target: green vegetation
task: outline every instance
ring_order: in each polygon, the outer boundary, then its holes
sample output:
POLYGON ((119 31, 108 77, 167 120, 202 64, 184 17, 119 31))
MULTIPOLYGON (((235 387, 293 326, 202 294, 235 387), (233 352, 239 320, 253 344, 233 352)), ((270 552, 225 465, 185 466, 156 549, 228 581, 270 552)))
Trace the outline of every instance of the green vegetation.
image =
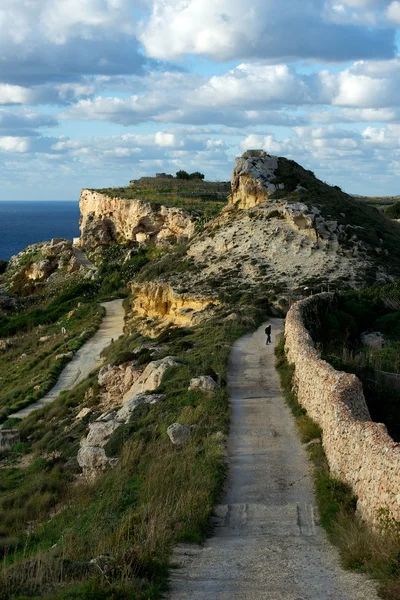
MULTIPOLYGON (((219 316, 194 328, 185 329, 169 328, 154 340, 154 345, 163 348, 162 355, 174 355, 181 365, 168 370, 158 391, 165 399, 154 406, 144 405, 136 409, 129 423, 116 431, 107 444, 107 455, 120 457, 117 467, 99 477, 94 486, 75 479, 78 445, 88 420, 92 421, 100 412, 98 388, 94 377, 21 423, 22 446, 3 458, 4 483, 0 495, 0 516, 7 519, 3 529, 5 561, 0 571, 0 599, 35 597, 57 599, 65 598, 144 599, 159 598, 166 585, 167 570, 171 548, 179 541, 201 541, 208 532, 211 511, 220 494, 225 477, 224 445, 229 423, 226 368, 232 342, 263 318, 262 311, 243 306, 244 318, 225 321, 226 309, 219 316), (173 447, 166 433, 167 427, 174 422, 195 425, 190 440, 182 447, 173 447), (205 374, 218 378, 222 387, 213 394, 188 391, 190 378, 205 374), (77 413, 87 405, 92 413, 83 419, 76 419, 77 413), (29 514, 25 507, 24 500, 29 502, 29 514), (30 534, 25 534, 28 520, 30 534)), ((136 333, 113 342, 105 352, 107 362, 117 363, 132 359, 133 351, 147 340, 136 333)), ((151 357, 145 349, 135 356, 145 365, 151 357)))
POLYGON ((13 337, 9 338, 9 350, 0 354, 0 376, 1 380, 0 419, 4 421, 8 415, 38 400, 50 390, 56 382, 60 373, 75 352, 95 333, 104 315, 104 309, 92 301, 83 303, 73 299, 58 303, 55 299, 47 306, 7 320, 0 329, 1 332, 14 333, 13 337), (61 327, 65 327, 67 331, 66 335, 61 335, 61 327))
POLYGON ((356 500, 348 487, 330 475, 329 468, 322 446, 321 430, 307 415, 306 411, 299 404, 292 386, 293 368, 287 361, 284 350, 284 339, 276 346, 277 366, 286 399, 295 417, 303 444, 313 439, 317 441, 306 448, 314 466, 313 473, 314 483, 321 522, 331 540, 338 546, 343 565, 347 568, 366 573, 378 580, 380 596, 386 600, 397 600, 400 595, 400 523, 391 519, 383 512, 381 516, 381 531, 371 531, 355 514, 356 500))
POLYGON ((183 170, 181 170, 176 173, 176 177, 177 179, 186 180, 204 180, 205 175, 199 172, 194 172, 190 174, 183 170))
POLYGON ((389 217, 393 219, 400 219, 400 202, 396 200, 396 203, 390 206, 385 210, 385 214, 389 217))
POLYGON ((0 260, 0 274, 3 274, 7 268, 8 262, 1 259, 0 260))
POLYGON ((123 199, 138 199, 148 201, 152 206, 157 207, 162 205, 180 208, 190 211, 197 212, 203 219, 208 220, 217 216, 226 204, 229 191, 229 185, 225 189, 218 183, 202 182, 202 180, 172 180, 166 179, 162 182, 165 187, 159 186, 153 187, 139 184, 132 186, 117 188, 107 188, 92 190, 110 197, 117 197, 123 199))

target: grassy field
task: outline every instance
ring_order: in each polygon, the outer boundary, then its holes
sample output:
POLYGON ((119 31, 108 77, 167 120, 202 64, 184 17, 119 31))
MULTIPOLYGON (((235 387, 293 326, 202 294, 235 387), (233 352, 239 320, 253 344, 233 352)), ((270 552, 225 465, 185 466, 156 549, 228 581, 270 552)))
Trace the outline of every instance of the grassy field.
MULTIPOLYGON (((152 342, 163 349, 161 355, 174 355, 180 364, 168 371, 158 392, 165 394, 164 400, 155 406, 146 405, 136 410, 130 422, 116 431, 107 444, 107 452, 120 458, 117 467, 98 478, 95 485, 86 484, 77 474, 76 453, 88 419, 93 420, 97 413, 98 391, 95 377, 62 396, 56 402, 24 421, 21 426, 22 443, 0 461, 3 482, 0 492, 1 548, 6 558, 0 571, 0 599, 24 598, 143 599, 159 598, 165 588, 170 549, 179 541, 201 541, 208 531, 210 513, 219 496, 225 477, 225 441, 229 424, 226 367, 232 343, 265 316, 261 311, 247 307, 240 311, 238 319, 226 321, 227 308, 212 320, 194 328, 168 330, 152 342), (173 447, 166 433, 167 427, 174 422, 195 425, 191 438, 183 447, 173 447), (221 386, 213 395, 188 390, 190 378, 205 373, 219 378, 221 386), (82 421, 75 416, 86 405, 93 413, 82 421)), ((120 339, 106 350, 106 361, 117 363, 127 359, 132 351, 145 341, 138 333, 120 339)))
POLYGON ((0 420, 4 421, 7 415, 28 405, 41 398, 55 383, 61 371, 72 356, 96 331, 104 315, 104 310, 98 303, 98 293, 99 285, 93 282, 70 283, 63 292, 50 300, 43 297, 36 298, 24 307, 0 316, 0 338, 3 342, 3 350, 0 350, 0 420), (63 326, 66 330, 66 335, 60 334, 63 326))

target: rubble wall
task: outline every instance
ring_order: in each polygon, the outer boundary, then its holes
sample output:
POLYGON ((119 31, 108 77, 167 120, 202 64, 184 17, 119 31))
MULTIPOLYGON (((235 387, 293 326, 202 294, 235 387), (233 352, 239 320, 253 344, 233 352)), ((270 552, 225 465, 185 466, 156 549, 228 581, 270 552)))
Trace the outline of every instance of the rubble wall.
POLYGON ((335 297, 331 294, 319 294, 301 301, 292 307, 287 316, 285 330, 285 349, 289 363, 294 365, 294 383, 299 403, 306 409, 309 416, 320 425, 323 431, 323 445, 332 474, 349 485, 358 498, 357 509, 361 517, 370 524, 377 525, 379 518, 379 509, 387 509, 393 518, 400 520, 400 444, 393 441, 384 425, 371 421, 360 381, 355 375, 338 371, 320 357, 310 332, 317 333, 320 315, 332 309, 335 297))

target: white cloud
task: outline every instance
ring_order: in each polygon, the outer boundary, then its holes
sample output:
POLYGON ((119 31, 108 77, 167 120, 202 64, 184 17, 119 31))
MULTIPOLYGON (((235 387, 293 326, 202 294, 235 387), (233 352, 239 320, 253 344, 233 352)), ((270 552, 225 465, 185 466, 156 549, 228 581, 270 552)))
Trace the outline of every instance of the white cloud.
MULTIPOLYGON (((278 7, 273 0, 255 0, 250 4, 245 0, 219 0, 218 4, 206 0, 154 0, 148 3, 152 11, 149 19, 143 21, 140 38, 150 56, 163 59, 177 58, 189 53, 208 55, 218 60, 237 59, 248 57, 280 60, 288 57, 345 60, 366 57, 388 57, 394 54, 394 32, 382 28, 370 29, 371 17, 358 19, 356 14, 351 14, 344 23, 336 22, 331 16, 346 12, 345 2, 325 3, 321 0, 309 0, 305 3, 294 0, 281 0, 278 7)), ((381 11, 380 2, 352 2, 359 12, 367 5, 371 8, 372 20, 376 21, 375 11, 379 17, 381 11)))
POLYGON ((19 153, 25 153, 29 151, 30 145, 30 138, 19 137, 3 136, 0 139, 0 152, 19 153))

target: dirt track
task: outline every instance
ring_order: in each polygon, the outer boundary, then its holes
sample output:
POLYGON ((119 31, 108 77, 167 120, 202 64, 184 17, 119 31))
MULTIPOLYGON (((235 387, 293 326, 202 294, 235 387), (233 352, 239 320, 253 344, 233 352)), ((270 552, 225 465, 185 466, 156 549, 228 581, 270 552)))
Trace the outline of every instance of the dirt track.
MULTIPOLYGON (((327 542, 325 534, 318 524, 308 460, 299 440, 293 418, 282 396, 274 363, 274 344, 265 347, 264 325, 253 334, 245 336, 235 344, 231 356, 229 375, 232 420, 228 449, 230 471, 225 497, 222 504, 215 508, 215 534, 201 547, 194 545, 181 545, 175 550, 174 561, 180 567, 172 572, 170 600, 378 600, 374 584, 361 575, 345 571, 340 566, 336 550, 327 542)), ((273 319, 271 323, 273 332, 272 340, 283 327, 283 320, 273 319)))
POLYGON ((42 398, 38 401, 10 415, 9 418, 23 418, 27 416, 32 412, 55 400, 62 391, 71 389, 86 378, 90 373, 101 364, 100 355, 103 349, 109 345, 112 339, 116 339, 123 333, 124 319, 124 310, 122 306, 123 301, 118 299, 101 304, 106 310, 106 315, 101 324, 99 329, 91 339, 86 342, 62 372, 55 386, 42 398))

